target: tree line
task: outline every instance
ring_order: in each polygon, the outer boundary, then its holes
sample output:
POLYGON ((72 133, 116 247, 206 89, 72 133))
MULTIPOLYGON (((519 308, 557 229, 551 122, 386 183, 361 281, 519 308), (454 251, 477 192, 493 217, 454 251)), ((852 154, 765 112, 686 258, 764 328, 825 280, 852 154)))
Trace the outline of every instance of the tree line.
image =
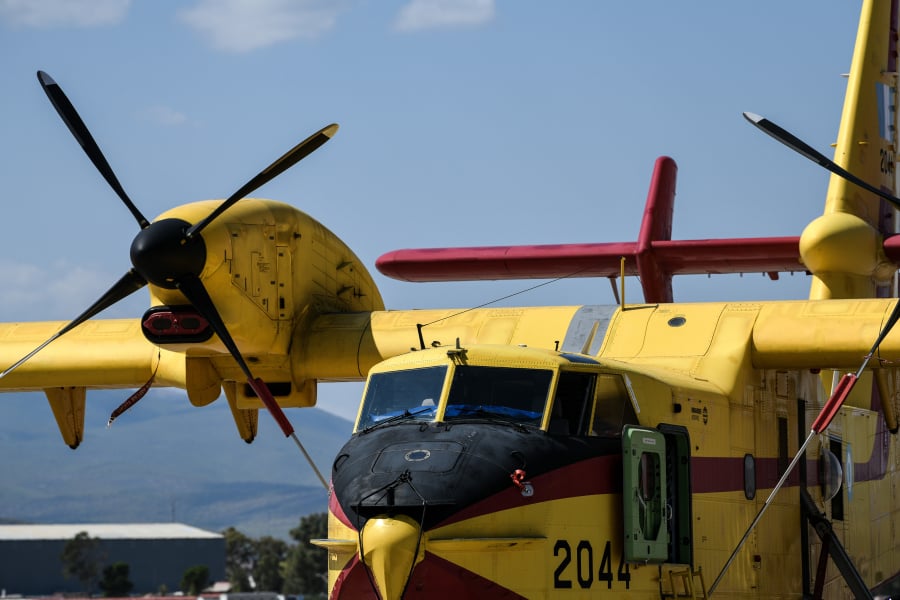
MULTIPOLYGON (((232 592, 266 591, 287 594, 303 594, 307 600, 325 599, 327 587, 327 552, 309 543, 310 539, 327 538, 327 514, 323 512, 301 517, 298 526, 288 532, 294 544, 269 536, 251 538, 231 526, 222 533, 225 540, 225 570, 232 592)), ((118 562, 103 566, 107 559, 100 551, 100 540, 89 536, 87 532, 80 532, 64 546, 61 558, 65 577, 78 579, 86 593, 91 594, 96 584, 105 597, 128 596, 134 587, 129 578, 129 564, 118 562)), ((210 584, 208 566, 196 565, 187 569, 181 579, 182 592, 195 596, 210 584)), ((158 592, 165 594, 169 591, 161 588, 158 592)))
POLYGON ((272 591, 287 594, 303 594, 310 600, 319 595, 324 599, 327 591, 327 553, 324 549, 311 545, 308 540, 327 537, 327 514, 323 512, 308 515, 300 519, 298 526, 290 530, 289 535, 297 544, 290 544, 267 535, 257 539, 250 538, 232 527, 223 531, 226 547, 226 574, 234 592, 261 591, 272 591))

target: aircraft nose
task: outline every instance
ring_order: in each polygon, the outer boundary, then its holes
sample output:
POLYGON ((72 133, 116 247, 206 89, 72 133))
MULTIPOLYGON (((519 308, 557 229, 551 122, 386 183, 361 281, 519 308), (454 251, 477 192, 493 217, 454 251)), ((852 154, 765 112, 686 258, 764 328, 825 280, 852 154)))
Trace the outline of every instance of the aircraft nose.
POLYGON ((383 515, 368 520, 363 529, 361 536, 362 545, 361 550, 363 562, 373 575, 380 597, 384 600, 400 600, 403 594, 413 567, 424 558, 424 542, 421 538, 421 529, 418 523, 408 516, 402 515, 391 517, 383 515))

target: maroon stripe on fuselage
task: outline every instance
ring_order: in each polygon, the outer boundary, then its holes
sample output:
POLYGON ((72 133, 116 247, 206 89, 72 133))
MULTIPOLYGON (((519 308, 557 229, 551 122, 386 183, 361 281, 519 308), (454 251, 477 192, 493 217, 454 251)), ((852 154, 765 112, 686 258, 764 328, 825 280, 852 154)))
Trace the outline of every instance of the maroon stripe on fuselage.
MULTIPOLYGON (((621 455, 609 455, 583 461, 559 468, 531 479, 534 495, 530 498, 523 498, 517 487, 510 488, 463 509, 438 525, 443 526, 490 513, 530 504, 586 495, 609 494, 621 494, 622 476, 621 455)), ((691 493, 701 493, 744 491, 744 457, 693 457, 691 461, 691 493)), ((755 489, 770 489, 775 486, 789 460, 774 458, 755 458, 755 489)), ((883 478, 886 471, 886 444, 880 443, 876 447, 868 462, 854 464, 854 481, 858 482, 883 478)), ((818 481, 818 459, 807 459, 807 480, 809 485, 816 485, 818 481)), ((796 468, 786 481, 786 487, 799 485, 799 472, 796 468)))
POLYGON ((341 506, 332 486, 330 491, 328 507, 330 512, 342 523, 346 526, 357 531, 357 527, 352 524, 341 506))
MULTIPOLYGON (((535 494, 529 498, 523 497, 521 491, 511 481, 509 488, 464 508, 436 526, 442 526, 491 513, 530 504, 586 495, 620 494, 622 483, 621 454, 596 457, 560 467, 534 477, 526 477, 532 485, 535 494)), ((731 492, 744 490, 744 457, 695 457, 691 459, 691 493, 731 492)), ((853 464, 853 482, 880 480, 886 475, 890 440, 883 418, 879 415, 872 448, 867 462, 853 464)), ((772 489, 775 485, 790 459, 762 458, 756 457, 755 462, 755 489, 772 489)), ((343 524, 355 530, 355 525, 351 523, 333 492, 328 502, 330 511, 343 524)), ((807 485, 815 485, 819 482, 818 470, 819 460, 807 452, 807 485)), ((784 485, 790 487, 799 485, 799 472, 796 468, 784 485)))
MULTIPOLYGON (((461 598, 483 598, 517 600, 526 598, 480 575, 426 551, 424 558, 415 568, 403 596, 404 600, 457 600, 461 598)), ((358 557, 354 557, 340 574, 332 592, 332 599, 379 600, 371 581, 358 557)))
MULTIPOLYGON (((869 481, 882 479, 886 475, 890 448, 890 434, 882 413, 878 411, 876 430, 873 441, 873 445, 869 459, 866 463, 853 463, 853 481, 869 481)), ((877 386, 873 386, 873 390, 877 390, 877 386)), ((839 457, 843 463, 843 457, 839 457)), ((876 391, 873 396, 877 395, 876 391)))
MULTIPOLYGON (((691 493, 704 493, 727 492, 744 490, 744 457, 693 457, 691 461, 691 493)), ((883 479, 887 471, 889 444, 888 432, 880 420, 878 433, 874 436, 875 444, 866 463, 853 463, 853 482, 873 481, 883 479)), ((774 488, 789 463, 789 459, 765 458, 755 458, 755 489, 769 489, 774 488)), ((807 485, 819 485, 819 459, 808 457, 806 461, 807 467, 807 485)), ((785 487, 799 486, 799 471, 796 467, 786 480, 785 487)), ((845 457, 840 455, 842 465, 845 457)))
MULTIPOLYGON (((524 498, 518 488, 511 485, 510 488, 463 509, 438 525, 442 526, 490 513, 530 504, 586 495, 609 494, 621 494, 622 476, 621 455, 608 455, 565 466, 530 479, 534 492, 532 497, 524 498)), ((744 490, 744 457, 693 457, 691 461, 691 493, 731 492, 744 490)), ((880 427, 881 432, 875 436, 876 444, 867 463, 854 463, 854 482, 877 480, 884 477, 887 466, 887 430, 880 427)), ((755 489, 772 489, 790 460, 774 458, 755 458, 755 489)), ((818 459, 807 459, 807 481, 810 486, 818 483, 818 459)), ((786 481, 786 486, 798 486, 800 473, 796 468, 786 481)))
POLYGON ((380 600, 377 593, 373 587, 365 568, 360 561, 358 555, 354 555, 352 558, 342 570, 338 577, 331 593, 331 598, 336 599, 342 598, 364 600, 380 600))
MULTIPOLYGON (((745 490, 744 457, 693 457, 691 461, 691 493, 710 493, 745 490)), ((774 487, 780 476, 777 458, 755 458, 755 479, 754 488, 764 489, 774 487)), ((785 485, 789 487, 799 485, 799 472, 795 468, 785 485)), ((815 468, 815 463, 811 463, 810 467, 815 468)))
POLYGON ((510 488, 463 509, 437 525, 439 527, 479 516, 526 505, 585 495, 620 494, 622 489, 621 454, 615 454, 588 459, 569 465, 563 466, 543 474, 530 478, 526 475, 526 480, 530 482, 534 492, 531 497, 524 497, 519 489, 510 482, 510 488))

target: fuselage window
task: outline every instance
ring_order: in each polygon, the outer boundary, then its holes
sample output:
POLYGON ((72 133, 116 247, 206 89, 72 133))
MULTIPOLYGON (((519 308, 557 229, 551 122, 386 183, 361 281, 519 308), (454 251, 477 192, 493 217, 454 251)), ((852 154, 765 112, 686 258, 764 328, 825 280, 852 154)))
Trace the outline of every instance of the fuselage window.
POLYGON ((628 424, 639 424, 629 393, 622 376, 613 374, 599 374, 597 381, 597 398, 590 433, 591 435, 612 436, 620 437, 623 427, 628 424))
POLYGON ((370 376, 357 429, 362 429, 376 424, 386 419, 404 415, 410 418, 421 420, 432 420, 435 414, 446 376, 447 366, 437 366, 424 368, 373 374, 370 376))
POLYGON ((755 459, 752 454, 745 454, 743 463, 744 479, 744 492, 746 500, 753 500, 756 495, 756 480, 755 459))
POLYGON ((458 365, 455 369, 451 384, 445 415, 445 421, 476 418, 497 418, 532 425, 540 425, 552 378, 552 371, 540 369, 489 367, 458 365))
POLYGON ((590 409, 594 394, 596 375, 591 373, 561 371, 559 377, 548 430, 550 434, 569 435, 586 435, 590 416, 590 409))
POLYGON ((831 499, 831 516, 833 520, 844 520, 844 509, 843 494, 840 489, 843 477, 843 460, 844 454, 842 446, 842 441, 839 439, 829 438, 829 449, 836 461, 837 465, 836 485, 832 488, 835 490, 831 499))

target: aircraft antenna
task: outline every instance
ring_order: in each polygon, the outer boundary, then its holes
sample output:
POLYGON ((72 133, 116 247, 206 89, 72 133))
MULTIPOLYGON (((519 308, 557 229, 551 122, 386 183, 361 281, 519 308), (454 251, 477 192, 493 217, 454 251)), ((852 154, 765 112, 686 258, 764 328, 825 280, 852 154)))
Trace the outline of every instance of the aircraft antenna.
POLYGON ((417 323, 416 326, 421 350, 425 350, 426 346, 423 335, 423 329, 425 325, 417 323))
POLYGON ((560 281, 568 278, 576 276, 583 271, 587 270, 589 267, 584 268, 569 274, 545 281, 541 283, 486 302, 460 311, 424 324, 416 324, 420 335, 420 340, 424 348, 424 341, 421 334, 423 328, 445 320, 447 320, 461 315, 496 303, 560 281))

